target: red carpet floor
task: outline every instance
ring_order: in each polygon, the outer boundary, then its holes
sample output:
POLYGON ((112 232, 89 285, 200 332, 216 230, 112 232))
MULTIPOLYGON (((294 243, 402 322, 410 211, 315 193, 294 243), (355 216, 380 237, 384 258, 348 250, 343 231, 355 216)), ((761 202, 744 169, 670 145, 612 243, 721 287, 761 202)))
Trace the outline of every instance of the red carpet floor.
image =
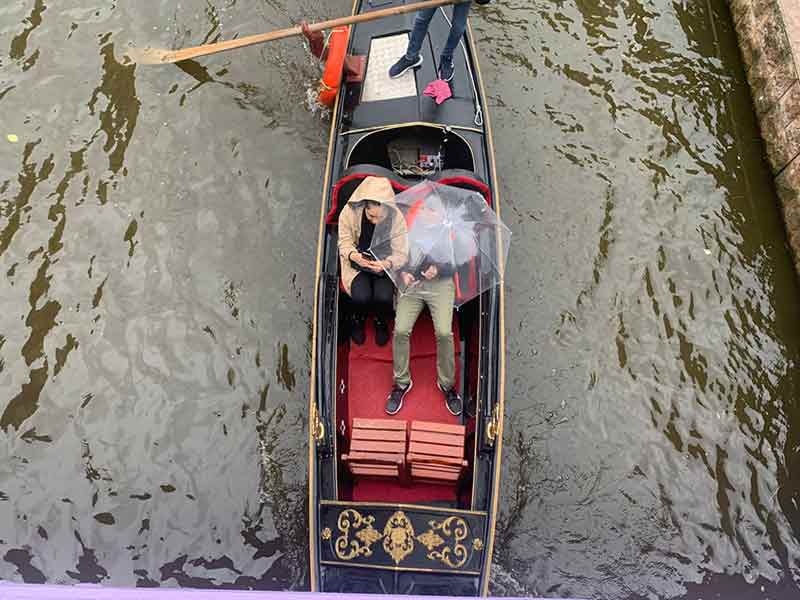
MULTIPOLYGON (((391 342, 383 347, 376 346, 372 319, 367 322, 367 342, 360 346, 351 343, 349 361, 349 384, 348 401, 350 418, 388 418, 407 421, 422 420, 455 424, 461 422, 446 409, 443 396, 437 385, 436 366, 436 346, 432 323, 428 312, 424 311, 416 323, 411 340, 411 372, 413 388, 404 401, 403 407, 397 415, 391 417, 385 413, 385 404, 393 383, 392 352, 391 342)), ((452 485, 413 483, 404 485, 396 481, 375 479, 356 479, 353 488, 353 500, 367 502, 455 502, 457 489, 452 485)), ((456 353, 457 382, 459 378, 459 340, 457 326, 454 321, 454 333, 456 353)), ((348 424, 352 430, 352 421, 348 424)))

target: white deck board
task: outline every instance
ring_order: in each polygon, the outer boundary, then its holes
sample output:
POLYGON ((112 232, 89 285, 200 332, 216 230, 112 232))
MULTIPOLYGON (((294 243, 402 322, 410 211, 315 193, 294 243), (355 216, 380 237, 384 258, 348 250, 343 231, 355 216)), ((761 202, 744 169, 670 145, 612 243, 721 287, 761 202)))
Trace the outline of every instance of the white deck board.
POLYGON ((371 43, 367 69, 362 96, 362 102, 369 102, 402 98, 412 96, 416 96, 418 92, 414 70, 410 70, 397 79, 391 79, 388 74, 390 67, 406 52, 409 39, 408 33, 373 39, 371 43))

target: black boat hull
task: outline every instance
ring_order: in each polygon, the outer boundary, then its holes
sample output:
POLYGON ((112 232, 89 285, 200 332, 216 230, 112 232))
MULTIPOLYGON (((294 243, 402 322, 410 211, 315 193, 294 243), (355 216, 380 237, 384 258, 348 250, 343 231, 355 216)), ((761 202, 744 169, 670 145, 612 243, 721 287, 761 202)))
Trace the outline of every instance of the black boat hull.
MULTIPOLYGON (((486 184, 486 195, 499 215, 501 210, 490 121, 471 33, 468 29, 464 46, 456 55, 457 76, 453 83, 455 97, 440 106, 422 95, 397 99, 362 102, 362 84, 343 84, 333 116, 320 219, 313 332, 309 432, 309 498, 310 582, 312 591, 396 594, 481 596, 487 594, 494 542, 501 462, 505 366, 504 291, 501 286, 483 294, 473 308, 471 318, 479 320, 481 335, 476 353, 480 371, 477 398, 470 506, 459 508, 390 503, 363 503, 340 500, 337 419, 337 366, 337 345, 342 337, 337 320, 340 300, 336 230, 325 222, 333 206, 335 185, 348 175, 351 166, 369 158, 381 133, 403 128, 421 135, 431 131, 444 136, 478 179, 486 184)), ((350 54, 369 54, 371 39, 410 31, 414 14, 358 25, 351 34, 350 54)), ((422 51, 426 62, 417 74, 418 87, 435 78, 438 47, 433 41, 422 51)), ((431 22, 430 39, 444 41, 448 32, 448 21, 439 14, 431 22)), ((402 4, 403 0, 356 1, 355 13, 402 4)))

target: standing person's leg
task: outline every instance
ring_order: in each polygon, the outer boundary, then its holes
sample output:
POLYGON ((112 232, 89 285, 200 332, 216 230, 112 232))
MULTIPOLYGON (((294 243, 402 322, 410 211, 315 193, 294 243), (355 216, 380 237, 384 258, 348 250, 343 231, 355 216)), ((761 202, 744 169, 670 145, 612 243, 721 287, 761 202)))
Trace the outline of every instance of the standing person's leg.
POLYGON ((397 306, 393 342, 393 364, 395 384, 404 387, 411 383, 410 368, 410 338, 415 323, 424 306, 424 302, 421 298, 407 294, 400 297, 397 306))
POLYGON ((435 281, 431 286, 433 293, 426 299, 432 317, 437 346, 437 373, 439 386, 443 391, 453 388, 455 384, 455 362, 454 341, 452 331, 452 324, 454 304, 455 286, 452 279, 435 281))
POLYGON ((436 12, 436 8, 422 10, 417 12, 408 47, 405 56, 409 61, 416 61, 419 56, 421 49, 431 21, 436 12))
POLYGON ((404 397, 411 390, 412 384, 410 373, 410 338, 413 327, 425 303, 420 298, 407 295, 403 295, 398 299, 393 346, 393 358, 394 380, 393 388, 388 397, 385 410, 388 414, 393 415, 398 413, 402 407, 404 397))
POLYGON ((410 69, 418 67, 422 64, 421 49, 431 20, 435 14, 437 9, 427 9, 417 12, 406 53, 390 68, 389 74, 391 78, 396 78, 401 76, 410 69))
POLYGON ((447 81, 452 80, 454 73, 454 68, 453 57, 465 33, 471 4, 469 1, 464 3, 456 4, 453 9, 453 16, 451 29, 445 46, 441 54, 439 72, 441 78, 447 81))

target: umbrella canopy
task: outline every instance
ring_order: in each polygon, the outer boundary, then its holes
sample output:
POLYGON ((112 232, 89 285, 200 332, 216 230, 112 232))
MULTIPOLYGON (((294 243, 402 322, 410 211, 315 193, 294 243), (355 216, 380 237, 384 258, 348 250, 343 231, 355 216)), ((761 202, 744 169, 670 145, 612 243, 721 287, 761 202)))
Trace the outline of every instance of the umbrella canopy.
MULTIPOLYGON (((503 278, 512 233, 500 220, 482 196, 477 192, 425 181, 395 196, 395 204, 407 223, 408 257, 403 264, 387 264, 385 270, 402 294, 413 294, 424 298, 433 292, 437 281, 452 280, 455 285, 455 305, 459 306, 498 284, 503 278)), ((378 225, 375 229, 370 250, 378 260, 390 253, 393 235, 390 227, 378 225)))

